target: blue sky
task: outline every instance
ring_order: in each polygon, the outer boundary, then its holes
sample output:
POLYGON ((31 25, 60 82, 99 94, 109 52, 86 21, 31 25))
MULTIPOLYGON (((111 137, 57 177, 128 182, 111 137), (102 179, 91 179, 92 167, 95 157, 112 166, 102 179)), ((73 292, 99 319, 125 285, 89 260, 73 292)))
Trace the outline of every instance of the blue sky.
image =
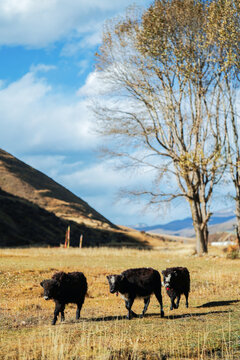
MULTIPOLYGON (((94 132, 94 118, 88 107, 87 95, 96 91, 94 77, 94 55, 100 43, 103 25, 106 20, 124 12, 127 6, 133 3, 129 0, 40 0, 1 0, 0 5, 0 121, 1 125, 0 142, 2 148, 25 162, 42 171, 86 201, 93 207, 114 223, 126 225, 140 223, 162 223, 189 216, 188 208, 184 201, 168 211, 164 208, 159 210, 142 212, 143 204, 123 201, 116 202, 116 192, 122 187, 129 185, 133 186, 140 181, 147 183, 151 178, 151 174, 128 174, 114 170, 112 161, 100 159, 96 150, 102 141, 94 132)), ((147 7, 151 2, 146 0, 138 0, 137 5, 147 7)))

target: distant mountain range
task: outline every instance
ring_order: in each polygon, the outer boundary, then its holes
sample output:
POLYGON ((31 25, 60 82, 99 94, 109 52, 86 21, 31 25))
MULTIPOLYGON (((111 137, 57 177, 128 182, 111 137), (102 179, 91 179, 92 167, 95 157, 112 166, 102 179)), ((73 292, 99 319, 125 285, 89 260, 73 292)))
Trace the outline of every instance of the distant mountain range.
MULTIPOLYGON (((148 225, 140 224, 133 227, 139 231, 143 231, 151 233, 172 235, 176 236, 191 237, 195 236, 194 229, 192 223, 192 218, 189 217, 184 219, 172 221, 168 223, 164 224, 159 224, 151 226, 146 226, 148 225)), ((236 222, 236 218, 234 214, 234 210, 228 208, 228 210, 216 212, 211 218, 209 222, 209 233, 224 232, 234 232, 234 225, 236 222)))

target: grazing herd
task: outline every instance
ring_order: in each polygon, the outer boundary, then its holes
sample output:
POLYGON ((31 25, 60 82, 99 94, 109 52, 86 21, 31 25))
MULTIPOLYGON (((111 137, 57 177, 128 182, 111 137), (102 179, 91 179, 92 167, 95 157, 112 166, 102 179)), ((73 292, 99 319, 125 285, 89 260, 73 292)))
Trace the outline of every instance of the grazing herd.
MULTIPOLYGON (((190 289, 190 277, 188 269, 184 267, 172 267, 162 271, 163 279, 163 283, 161 283, 161 277, 158 271, 152 268, 143 268, 129 269, 117 275, 108 275, 107 278, 109 285, 110 293, 119 293, 124 300, 126 308, 128 311, 127 317, 129 320, 133 317, 139 316, 131 310, 133 303, 136 298, 142 298, 144 301, 144 307, 140 317, 144 316, 150 302, 150 298, 153 293, 156 297, 160 306, 160 315, 164 318, 161 290, 162 284, 165 288, 167 293, 171 300, 170 310, 179 308, 181 294, 184 294, 186 299, 186 307, 188 307, 188 297, 190 289)), ((54 318, 53 316, 52 325, 55 325, 59 313, 61 313, 61 321, 65 321, 64 312, 66 304, 72 303, 77 305, 76 315, 76 319, 80 319, 80 313, 87 291, 87 280, 82 272, 72 272, 68 273, 62 272, 58 272, 53 275, 51 279, 43 280, 40 284, 44 290, 44 299, 47 300, 53 299, 55 303, 54 318)))

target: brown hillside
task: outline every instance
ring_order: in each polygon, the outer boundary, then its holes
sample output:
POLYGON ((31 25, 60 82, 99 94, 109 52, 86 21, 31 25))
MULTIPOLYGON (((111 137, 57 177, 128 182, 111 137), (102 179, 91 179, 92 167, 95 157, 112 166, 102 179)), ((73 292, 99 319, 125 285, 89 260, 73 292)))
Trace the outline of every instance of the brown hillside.
POLYGON ((81 224, 97 228, 111 229, 116 228, 113 224, 87 204, 87 203, 59 184, 41 172, 28 165, 1 149, 0 150, 0 188, 8 193, 25 199, 31 202, 63 219, 81 224))
POLYGON ((57 217, 53 214, 24 199, 15 196, 7 193, 0 189, 0 247, 8 247, 28 245, 46 245, 59 246, 60 242, 64 242, 64 236, 68 224, 63 220, 57 217))
POLYGON ((143 239, 139 239, 138 234, 133 233, 126 231, 104 229, 96 228, 77 223, 72 221, 68 221, 58 217, 54 214, 25 199, 12 195, 0 189, 0 247, 42 246, 58 246, 64 243, 67 226, 70 225, 71 239, 70 246, 79 246, 80 235, 83 235, 83 247, 96 246, 126 246, 146 248, 151 246, 143 239))
POLYGON ((54 246, 58 246, 64 243, 67 226, 70 225, 71 229, 71 246, 79 246, 80 235, 83 235, 83 246, 127 246, 145 248, 152 248, 152 241, 161 246, 164 242, 161 237, 142 234, 138 231, 125 228, 117 227, 92 208, 85 202, 47 176, 24 163, 8 153, 0 149, 0 247, 11 247, 27 245, 54 246))

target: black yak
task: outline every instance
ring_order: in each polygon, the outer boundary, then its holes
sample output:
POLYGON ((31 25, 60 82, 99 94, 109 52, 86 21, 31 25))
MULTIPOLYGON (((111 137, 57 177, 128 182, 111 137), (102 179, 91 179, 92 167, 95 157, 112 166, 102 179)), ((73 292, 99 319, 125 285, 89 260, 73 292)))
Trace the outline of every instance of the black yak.
POLYGON ((77 304, 76 319, 80 319, 80 312, 85 299, 85 297, 87 290, 87 282, 86 278, 82 272, 72 272, 68 273, 62 272, 56 272, 52 277, 52 279, 43 280, 40 284, 44 289, 44 299, 47 300, 53 299, 55 303, 54 317, 52 321, 52 325, 55 325, 58 316, 61 311, 61 321, 65 320, 64 313, 65 305, 69 303, 77 304))
POLYGON ((164 315, 161 291, 161 279, 160 275, 158 271, 151 268, 139 268, 135 269, 129 269, 123 272, 119 275, 111 275, 107 276, 111 293, 117 293, 119 292, 125 301, 125 305, 128 311, 127 317, 129 320, 133 316, 137 316, 131 309, 135 298, 144 298, 144 307, 142 312, 141 317, 143 317, 148 307, 150 300, 150 296, 154 293, 160 305, 161 309, 161 317, 165 316, 164 315))
POLYGON ((171 268, 167 268, 166 270, 162 271, 163 279, 163 285, 165 288, 167 293, 171 300, 171 304, 170 309, 171 311, 174 307, 176 310, 179 306, 179 305, 181 294, 184 294, 186 299, 186 306, 188 309, 188 299, 190 288, 190 275, 188 269, 185 267, 173 267, 171 268), (175 303, 175 299, 177 298, 176 305, 175 303))

